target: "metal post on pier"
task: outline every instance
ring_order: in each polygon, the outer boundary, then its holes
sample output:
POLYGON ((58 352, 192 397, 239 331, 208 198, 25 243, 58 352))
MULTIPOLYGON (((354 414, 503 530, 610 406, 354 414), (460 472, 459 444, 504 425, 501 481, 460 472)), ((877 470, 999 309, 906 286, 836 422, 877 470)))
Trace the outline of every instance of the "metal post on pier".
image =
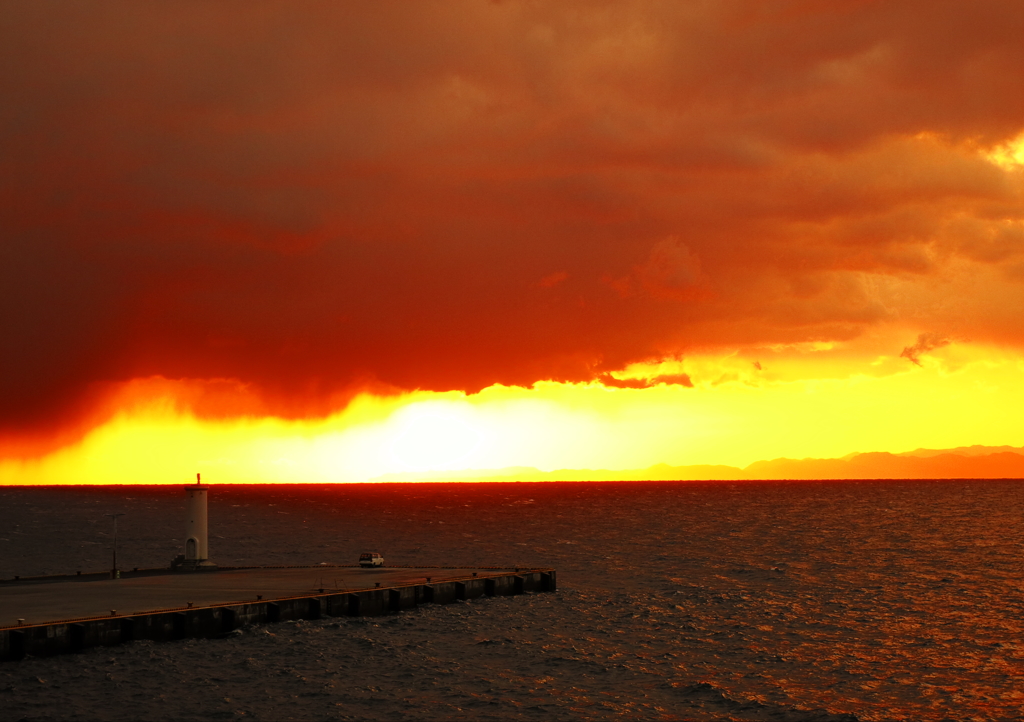
POLYGON ((119 578, 119 572, 116 559, 117 543, 117 531, 118 527, 117 522, 118 517, 125 515, 124 513, 112 513, 104 515, 112 518, 114 522, 114 529, 112 557, 112 563, 111 578, 119 578))

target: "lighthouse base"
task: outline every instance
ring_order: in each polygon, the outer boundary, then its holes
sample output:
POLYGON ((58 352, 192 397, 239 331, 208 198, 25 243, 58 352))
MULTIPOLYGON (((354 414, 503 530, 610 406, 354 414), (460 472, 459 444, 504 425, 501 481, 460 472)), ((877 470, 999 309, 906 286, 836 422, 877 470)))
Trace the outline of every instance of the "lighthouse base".
POLYGON ((186 560, 184 555, 179 555, 171 561, 170 567, 172 571, 195 571, 218 570, 218 565, 208 560, 186 560))

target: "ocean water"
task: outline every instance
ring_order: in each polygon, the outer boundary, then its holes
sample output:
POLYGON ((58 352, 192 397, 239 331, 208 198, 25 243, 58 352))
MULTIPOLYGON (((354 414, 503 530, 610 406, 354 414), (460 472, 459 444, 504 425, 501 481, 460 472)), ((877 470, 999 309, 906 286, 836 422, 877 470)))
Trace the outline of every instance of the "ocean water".
MULTIPOLYGON (((215 487, 210 490, 211 557, 223 565, 352 563, 361 551, 380 551, 394 564, 489 565, 549 565, 558 569, 558 593, 478 600, 371 619, 333 619, 249 628, 230 638, 159 644, 140 642, 60 657, 0 663, 0 719, 538 719, 558 718, 702 720, 1012 720, 1024 719, 1024 481, 874 481, 870 482, 648 482, 215 487)), ((121 512, 118 555, 121 568, 163 566, 180 550, 185 499, 181 487, 0 488, 0 577, 109 569, 112 523, 104 514, 121 512)))

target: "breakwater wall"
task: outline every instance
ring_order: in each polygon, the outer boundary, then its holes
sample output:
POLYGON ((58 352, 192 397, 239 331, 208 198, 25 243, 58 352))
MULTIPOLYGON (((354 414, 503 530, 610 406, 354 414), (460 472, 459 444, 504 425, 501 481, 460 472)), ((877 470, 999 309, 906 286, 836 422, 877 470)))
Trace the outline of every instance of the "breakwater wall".
POLYGON ((137 640, 172 641, 193 638, 216 638, 248 625, 273 623, 291 620, 313 620, 330 617, 375 616, 401 612, 425 604, 445 604, 486 597, 557 591, 555 569, 524 569, 513 571, 485 573, 433 582, 428 577, 422 582, 358 589, 334 590, 270 599, 258 599, 100 617, 60 620, 37 624, 0 627, 0 661, 21 660, 27 656, 46 656, 76 652, 92 647, 115 645, 137 640))

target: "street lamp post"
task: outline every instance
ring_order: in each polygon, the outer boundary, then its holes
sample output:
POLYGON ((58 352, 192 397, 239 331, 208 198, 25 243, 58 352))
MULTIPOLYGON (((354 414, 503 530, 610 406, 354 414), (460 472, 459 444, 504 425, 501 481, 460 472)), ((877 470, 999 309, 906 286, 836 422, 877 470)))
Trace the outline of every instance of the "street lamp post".
POLYGON ((111 578, 118 578, 118 571, 116 558, 117 542, 117 518, 124 515, 124 513, 112 513, 110 514, 106 514, 106 516, 113 518, 114 524, 113 551, 113 557, 111 574, 111 578))

